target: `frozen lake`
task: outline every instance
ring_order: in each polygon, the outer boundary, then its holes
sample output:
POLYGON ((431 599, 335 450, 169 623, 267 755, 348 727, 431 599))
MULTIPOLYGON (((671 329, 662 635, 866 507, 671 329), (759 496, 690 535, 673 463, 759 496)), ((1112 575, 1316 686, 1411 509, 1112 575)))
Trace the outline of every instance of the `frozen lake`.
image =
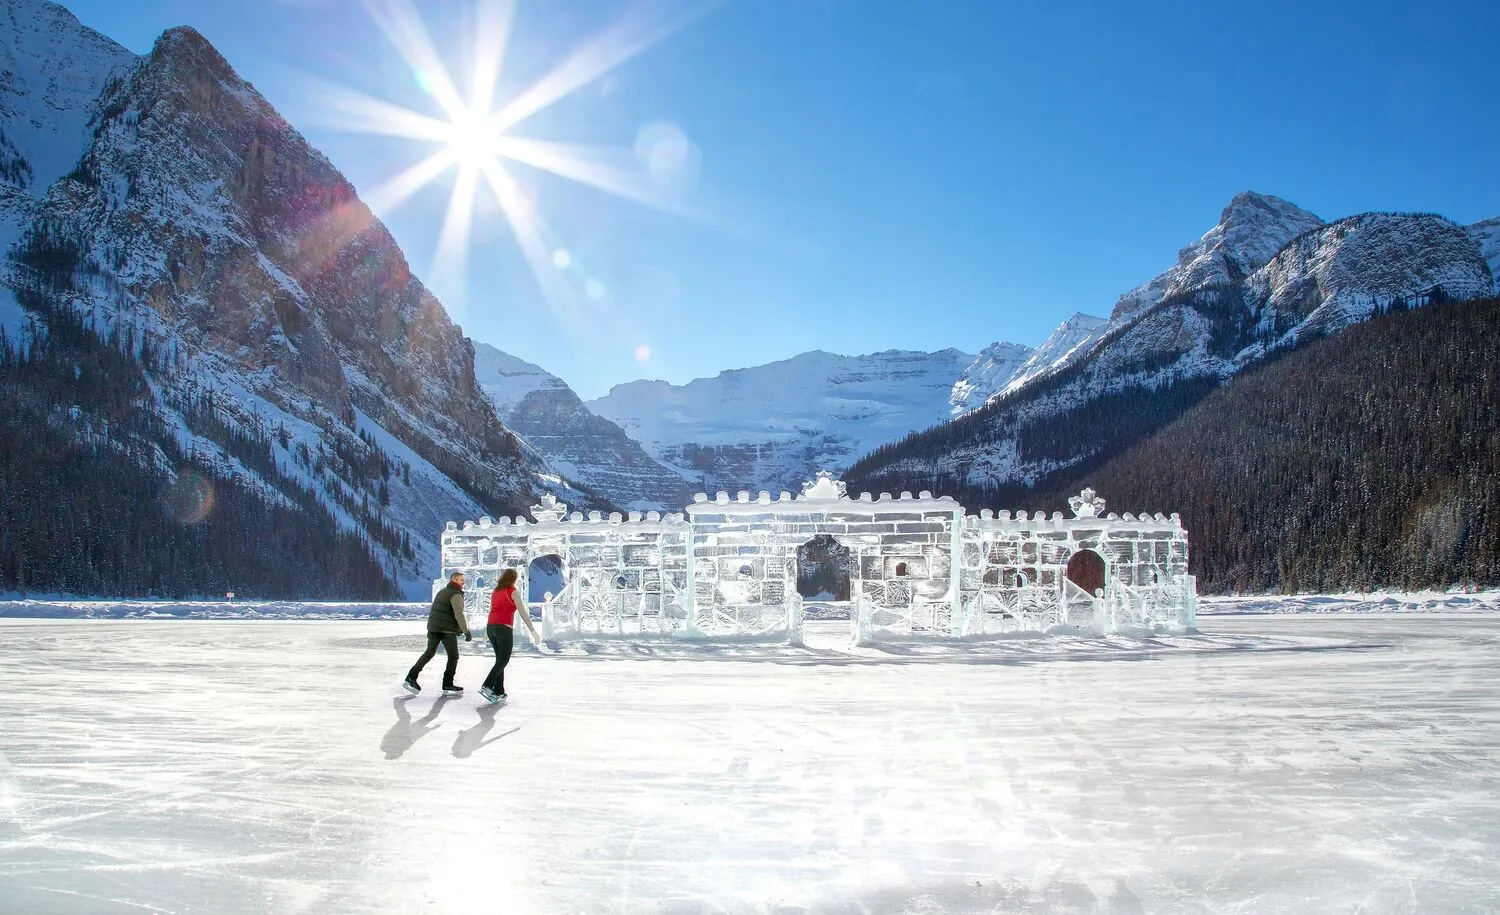
MULTIPOLYGON (((1204 618, 1201 639, 1028 641, 955 650, 831 651, 846 624, 810 624, 811 650, 614 647, 550 657, 519 655, 509 671, 510 706, 482 708, 476 697, 436 700, 441 658, 426 670, 423 696, 401 700, 397 683, 416 653, 422 622, 0 620, 0 910, 11 912, 1122 912, 1448 912, 1500 910, 1500 616, 1371 615, 1204 618)), ((459 681, 474 690, 490 661, 479 653, 462 659, 459 681)))

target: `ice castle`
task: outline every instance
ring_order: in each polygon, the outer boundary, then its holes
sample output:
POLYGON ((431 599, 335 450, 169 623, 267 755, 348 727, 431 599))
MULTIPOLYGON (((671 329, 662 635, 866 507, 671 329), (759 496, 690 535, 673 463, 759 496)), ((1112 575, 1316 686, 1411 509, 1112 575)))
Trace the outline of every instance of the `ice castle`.
POLYGON ((535 561, 548 557, 561 566, 565 584, 542 602, 542 636, 548 640, 601 637, 730 639, 801 644, 806 600, 798 589, 799 559, 816 540, 836 550, 840 587, 834 597, 846 596, 852 639, 859 644, 914 638, 964 638, 1025 631, 1106 634, 1121 631, 1192 629, 1196 604, 1195 580, 1188 572, 1188 538, 1178 516, 1104 514, 1104 501, 1088 488, 1070 500, 1072 515, 984 510, 973 516, 954 500, 929 493, 849 497, 843 482, 822 471, 797 494, 701 493, 680 513, 581 514, 548 496, 531 508, 531 518, 449 522, 442 538, 442 577, 434 581, 435 591, 453 572, 465 572, 475 613, 488 607, 489 589, 504 568, 516 568, 524 584, 535 561))

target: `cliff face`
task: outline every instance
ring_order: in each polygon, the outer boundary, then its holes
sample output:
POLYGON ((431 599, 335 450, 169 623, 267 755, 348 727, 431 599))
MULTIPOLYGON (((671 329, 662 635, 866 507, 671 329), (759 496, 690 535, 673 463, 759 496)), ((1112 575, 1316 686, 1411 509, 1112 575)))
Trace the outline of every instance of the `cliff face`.
POLYGON ((1317 216, 1278 197, 1247 191, 1236 195, 1222 211, 1218 222, 1198 240, 1180 250, 1177 263, 1151 280, 1122 295, 1111 313, 1111 321, 1117 323, 1143 313, 1168 298, 1188 294, 1201 289, 1234 284, 1265 264, 1290 240, 1323 224, 1317 216))
POLYGON ((592 412, 562 380, 531 363, 482 343, 476 345, 478 382, 491 399, 504 423, 547 459, 548 464, 568 478, 595 491, 623 509, 645 511, 675 511, 692 501, 692 482, 653 458, 617 425, 592 412))
POLYGON ((9 248, 24 229, 36 201, 56 181, 73 168, 90 139, 90 123, 99 94, 108 82, 134 65, 137 57, 110 39, 81 25, 68 10, 43 0, 5 0, 0 3, 0 253, 9 248))
MULTIPOLYGON (((200 462, 273 493, 292 487, 309 488, 342 527, 368 537, 377 558, 415 594, 436 569, 436 539, 446 519, 520 513, 546 487, 583 506, 590 500, 562 483, 504 427, 475 379, 473 346, 411 271, 392 237, 358 198, 352 186, 194 31, 177 28, 163 34, 149 55, 124 65, 110 52, 88 71, 109 73, 88 113, 88 136, 74 164, 26 209, 8 275, 23 304, 81 314, 100 335, 122 338, 147 360, 154 398, 150 408, 184 442, 200 462), (267 441, 274 468, 252 468, 225 448, 225 436, 267 441), (201 415, 207 402, 217 436, 185 417, 201 415)), ((21 333, 32 316, 11 314, 11 329, 21 333)))

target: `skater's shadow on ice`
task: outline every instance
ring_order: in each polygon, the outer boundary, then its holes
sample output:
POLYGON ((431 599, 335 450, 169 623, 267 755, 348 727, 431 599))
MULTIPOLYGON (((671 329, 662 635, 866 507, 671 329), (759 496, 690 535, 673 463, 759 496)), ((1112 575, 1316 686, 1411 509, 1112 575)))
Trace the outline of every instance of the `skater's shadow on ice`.
POLYGON ((477 711, 480 719, 479 723, 462 731, 457 735, 451 751, 455 758, 467 758, 480 749, 518 731, 518 726, 486 740, 485 737, 495 725, 495 716, 501 706, 495 704, 480 707, 477 711))
POLYGON ((440 723, 431 723, 438 717, 448 697, 440 697, 435 700, 429 712, 420 719, 413 719, 406 706, 415 696, 403 696, 393 700, 394 709, 397 715, 397 722, 385 733, 380 745, 386 759, 396 759, 405 753, 417 740, 439 727, 440 723))

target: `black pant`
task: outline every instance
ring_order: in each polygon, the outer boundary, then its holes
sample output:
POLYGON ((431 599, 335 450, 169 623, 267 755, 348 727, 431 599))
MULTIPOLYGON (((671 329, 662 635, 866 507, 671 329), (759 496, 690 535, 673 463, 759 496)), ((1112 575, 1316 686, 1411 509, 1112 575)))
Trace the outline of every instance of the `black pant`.
POLYGON ((407 679, 415 682, 426 664, 435 656, 438 645, 441 641, 447 656, 447 662, 444 673, 443 688, 452 687, 457 667, 459 654, 457 633, 429 631, 427 647, 408 674, 407 679))
POLYGON ((496 624, 489 624, 486 628, 486 634, 494 650, 495 658, 494 665, 485 680, 483 686, 499 694, 504 694, 504 669, 511 657, 514 639, 514 632, 512 627, 496 624))

